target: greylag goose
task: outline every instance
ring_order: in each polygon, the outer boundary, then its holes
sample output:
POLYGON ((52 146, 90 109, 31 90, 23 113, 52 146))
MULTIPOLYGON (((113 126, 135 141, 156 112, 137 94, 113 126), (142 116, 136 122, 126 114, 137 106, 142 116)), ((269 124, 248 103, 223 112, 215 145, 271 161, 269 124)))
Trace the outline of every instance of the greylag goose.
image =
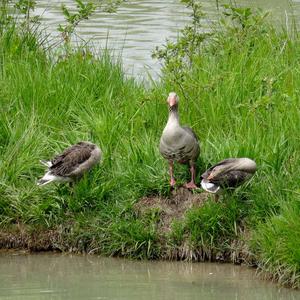
POLYGON ((176 93, 172 92, 168 96, 167 100, 169 108, 169 115, 167 123, 163 131, 160 141, 159 150, 163 157, 169 161, 170 184, 173 188, 176 183, 174 176, 173 165, 174 167, 174 161, 181 163, 190 165, 191 178, 190 182, 185 184, 185 187, 190 189, 197 188, 195 181, 195 175, 196 171, 195 164, 200 152, 200 148, 198 139, 196 135, 192 129, 188 127, 181 126, 179 122, 178 107, 179 98, 176 93))
POLYGON ((222 188, 234 188, 241 184, 252 177, 256 170, 256 163, 252 160, 248 158, 230 158, 223 160, 210 168, 206 172, 201 175, 202 180, 201 185, 203 189, 211 193, 216 193, 222 188))
POLYGON ((38 185, 42 186, 54 181, 61 182, 72 182, 82 177, 84 173, 88 171, 96 164, 100 161, 101 157, 101 151, 99 147, 94 144, 89 142, 83 141, 69 147, 70 148, 65 149, 63 153, 54 157, 51 161, 41 161, 42 164, 48 167, 48 169, 44 176, 38 181, 38 185))

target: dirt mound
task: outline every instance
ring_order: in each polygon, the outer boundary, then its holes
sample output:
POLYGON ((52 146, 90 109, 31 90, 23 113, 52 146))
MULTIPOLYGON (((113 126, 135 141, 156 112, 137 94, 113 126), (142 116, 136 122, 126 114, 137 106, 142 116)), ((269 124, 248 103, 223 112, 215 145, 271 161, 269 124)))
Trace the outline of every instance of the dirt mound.
POLYGON ((141 198, 135 205, 134 208, 137 213, 142 215, 148 212, 153 209, 157 209, 160 213, 160 223, 159 225, 164 232, 169 232, 171 229, 171 224, 174 219, 178 220, 182 219, 186 211, 193 207, 200 207, 209 197, 208 193, 204 192, 199 193, 193 192, 185 188, 181 187, 177 189, 172 191, 170 197, 167 198, 158 196, 146 197, 141 198))

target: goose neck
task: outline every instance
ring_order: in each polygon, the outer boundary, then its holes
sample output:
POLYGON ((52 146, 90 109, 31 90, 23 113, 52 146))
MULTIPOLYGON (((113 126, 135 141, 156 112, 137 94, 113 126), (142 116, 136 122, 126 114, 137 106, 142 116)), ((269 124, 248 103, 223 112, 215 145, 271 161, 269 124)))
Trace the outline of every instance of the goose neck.
POLYGON ((179 125, 179 118, 177 106, 173 106, 175 107, 170 107, 169 112, 169 114, 168 123, 177 124, 179 125))

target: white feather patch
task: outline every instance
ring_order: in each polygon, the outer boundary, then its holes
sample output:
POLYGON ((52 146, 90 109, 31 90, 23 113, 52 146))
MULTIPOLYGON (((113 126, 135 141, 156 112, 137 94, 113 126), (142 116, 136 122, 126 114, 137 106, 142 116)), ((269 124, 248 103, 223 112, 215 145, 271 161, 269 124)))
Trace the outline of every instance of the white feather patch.
POLYGON ((54 181, 61 182, 68 182, 72 181, 71 178, 67 177, 56 176, 52 174, 51 175, 51 171, 48 171, 38 182, 37 184, 40 186, 42 186, 54 181))
POLYGON ((204 190, 211 193, 217 193, 219 190, 220 188, 221 187, 204 179, 201 181, 201 185, 204 190))
POLYGON ((49 172, 48 172, 43 176, 42 180, 48 180, 46 181, 51 180, 56 180, 59 178, 56 176, 51 174, 50 170, 49 172))
POLYGON ((50 161, 40 160, 40 163, 45 166, 49 168, 52 166, 52 162, 50 161))

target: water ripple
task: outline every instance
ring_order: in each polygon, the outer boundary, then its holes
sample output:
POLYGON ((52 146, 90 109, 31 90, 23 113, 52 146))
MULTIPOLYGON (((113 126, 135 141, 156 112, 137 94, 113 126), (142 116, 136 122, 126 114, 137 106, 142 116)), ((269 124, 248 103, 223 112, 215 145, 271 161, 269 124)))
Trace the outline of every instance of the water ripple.
MULTIPOLYGON (((155 77, 155 74, 159 72, 159 64, 151 58, 151 52, 155 47, 164 43, 166 39, 173 39, 177 36, 178 30, 184 27, 188 20, 190 12, 180 2, 180 0, 167 0, 161 1, 151 0, 127 1, 119 8, 117 13, 110 14, 102 13, 96 13, 88 20, 83 21, 77 29, 77 33, 84 40, 91 41, 94 47, 98 48, 102 48, 106 46, 122 52, 123 59, 125 67, 128 73, 138 75, 145 77, 149 70, 149 65, 152 70, 150 74, 155 77)), ((57 26, 64 23, 64 18, 60 8, 62 3, 74 8, 74 1, 70 0, 58 1, 39 0, 36 14, 43 14, 43 24, 54 39, 58 37, 57 26)), ((287 0, 237 0, 236 2, 248 6, 262 6, 266 9, 275 12, 277 18, 286 18, 285 10, 292 8, 299 15, 299 0, 295 0, 291 2, 287 0)), ((203 24, 209 24, 209 20, 214 20, 217 16, 216 1, 208 0, 203 0, 202 6, 207 15, 207 21, 203 24)), ((218 0, 220 8, 222 4, 230 2, 225 0, 218 0)))

